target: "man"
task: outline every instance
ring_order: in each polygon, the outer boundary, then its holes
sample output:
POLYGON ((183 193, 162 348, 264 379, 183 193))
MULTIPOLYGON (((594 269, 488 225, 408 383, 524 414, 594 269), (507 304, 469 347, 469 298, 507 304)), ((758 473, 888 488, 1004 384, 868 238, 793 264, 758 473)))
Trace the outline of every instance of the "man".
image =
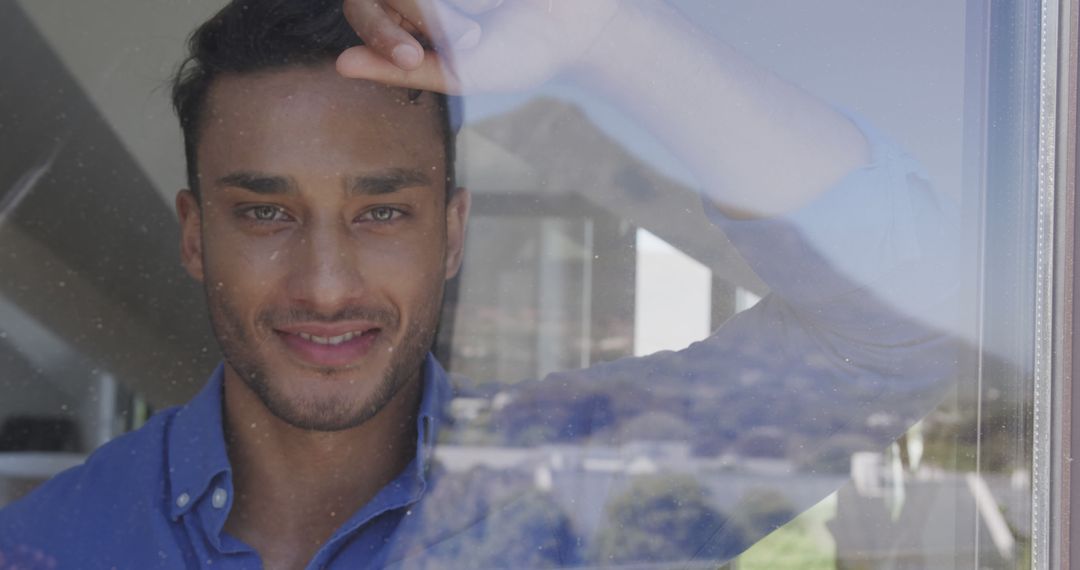
MULTIPOLYGON (((95 568, 357 568, 446 566, 461 528, 431 529, 432 517, 420 517, 439 488, 429 466, 448 386, 445 372, 429 354, 445 284, 461 265, 470 198, 453 178, 454 104, 443 94, 525 89, 568 73, 643 123, 700 177, 706 206, 776 293, 708 339, 685 350, 554 376, 545 381, 564 384, 645 375, 655 383, 696 378, 723 383, 782 354, 784 370, 824 379, 805 388, 804 398, 832 398, 852 405, 852 421, 905 400, 909 412, 926 412, 948 377, 949 342, 921 320, 948 304, 946 238, 936 204, 908 159, 871 139, 844 115, 748 63, 659 3, 431 0, 338 0, 236 0, 198 30, 173 94, 185 136, 190 188, 177 195, 183 265, 203 286, 224 361, 192 403, 157 415, 143 428, 102 447, 82 467, 63 473, 0 515, 0 550, 31 549, 62 567, 95 568), (838 221, 837 203, 871 222, 855 228, 838 221), (742 359, 738 343, 749 344, 769 358, 742 359), (908 217, 889 210, 897 203, 911 204, 908 217)), ((812 413, 788 426, 796 432, 814 424, 812 413)), ((760 398, 780 398, 766 386, 760 398)))

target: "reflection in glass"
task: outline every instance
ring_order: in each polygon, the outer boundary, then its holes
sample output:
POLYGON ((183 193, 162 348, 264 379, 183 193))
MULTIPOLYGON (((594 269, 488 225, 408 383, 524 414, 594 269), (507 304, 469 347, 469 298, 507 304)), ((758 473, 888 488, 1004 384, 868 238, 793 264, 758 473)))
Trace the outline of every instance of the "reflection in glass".
MULTIPOLYGON (((803 7, 674 2, 700 28, 850 115, 881 161, 837 183, 834 194, 782 219, 750 223, 725 216, 698 193, 709 189, 644 129, 568 78, 516 95, 465 97, 465 125, 458 137, 458 183, 473 193, 463 273, 448 284, 434 353, 450 374, 424 497, 387 537, 388 559, 423 568, 506 567, 969 568, 1024 568, 1030 556, 1033 227, 1030 104, 1034 57, 1018 35, 1036 25, 1023 18, 1028 2, 992 22, 978 4, 874 6, 838 1, 803 7)), ((11 503, 117 435, 141 427, 153 411, 184 403, 198 391, 219 356, 204 320, 201 293, 174 262, 178 230, 168 205, 183 168, 173 125, 148 110, 147 128, 123 116, 100 74, 103 57, 81 57, 73 26, 97 30, 104 45, 137 51, 156 37, 176 37, 177 49, 153 55, 160 81, 179 56, 179 39, 204 16, 189 8, 181 22, 131 11, 137 25, 59 11, 57 3, 20 1, 0 6, 6 52, 27 54, 1 64, 24 83, 1 90, 0 139, 9 156, 0 167, 0 495, 0 504, 11 503), (116 24, 139 30, 135 36, 116 34, 116 24)), ((720 95, 700 92, 695 110, 706 113, 720 95)), ((144 72, 116 64, 118 81, 144 72)))

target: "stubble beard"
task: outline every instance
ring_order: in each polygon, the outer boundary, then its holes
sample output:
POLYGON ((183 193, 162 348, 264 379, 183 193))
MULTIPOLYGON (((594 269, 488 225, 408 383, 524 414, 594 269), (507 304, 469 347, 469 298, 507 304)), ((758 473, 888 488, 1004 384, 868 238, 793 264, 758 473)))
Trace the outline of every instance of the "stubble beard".
MULTIPOLYGON (((442 297, 441 286, 432 303, 425 303, 417 312, 416 318, 407 323, 401 343, 391 351, 390 361, 373 392, 362 403, 340 397, 299 399, 288 396, 271 381, 270 367, 259 354, 258 340, 253 340, 238 313, 221 292, 205 287, 212 328, 226 361, 273 415, 288 424, 301 430, 327 432, 340 431, 359 426, 372 418, 388 405, 406 384, 419 380, 424 360, 434 340, 442 297)), ((333 319, 317 319, 329 322, 351 318, 363 318, 383 324, 381 335, 397 330, 400 321, 388 311, 357 308, 348 308, 337 313, 333 319)), ((255 320, 273 336, 271 324, 285 318, 303 319, 297 310, 289 312, 289 317, 267 310, 255 320)), ((327 376, 341 373, 341 368, 311 368, 309 374, 327 376)), ((279 379, 277 383, 304 382, 303 378, 279 379)), ((351 382, 343 377, 335 382, 351 382)))

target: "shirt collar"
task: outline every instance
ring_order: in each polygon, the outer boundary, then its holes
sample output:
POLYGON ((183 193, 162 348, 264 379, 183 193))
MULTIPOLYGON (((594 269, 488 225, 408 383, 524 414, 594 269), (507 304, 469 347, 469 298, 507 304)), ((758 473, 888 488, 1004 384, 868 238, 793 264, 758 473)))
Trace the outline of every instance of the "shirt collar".
POLYGON ((426 356, 423 372, 423 392, 417 420, 417 455, 414 463, 421 481, 425 481, 425 474, 431 462, 438 433, 441 427, 450 397, 450 389, 448 375, 431 353, 426 356))
MULTIPOLYGON (((231 469, 225 443, 223 417, 223 389, 224 367, 222 362, 212 373, 205 387, 187 404, 179 409, 173 418, 167 435, 169 486, 169 514, 175 520, 193 508, 200 502, 219 476, 231 477, 231 469)), ((425 359, 422 382, 423 392, 417 419, 417 455, 413 463, 416 469, 415 475, 423 482, 432 458, 437 435, 443 421, 450 390, 447 374, 430 352, 425 359)))
POLYGON ((168 433, 168 457, 170 516, 176 519, 195 506, 210 487, 215 478, 231 469, 225 445, 223 418, 223 387, 224 363, 217 366, 203 389, 174 415, 168 433))

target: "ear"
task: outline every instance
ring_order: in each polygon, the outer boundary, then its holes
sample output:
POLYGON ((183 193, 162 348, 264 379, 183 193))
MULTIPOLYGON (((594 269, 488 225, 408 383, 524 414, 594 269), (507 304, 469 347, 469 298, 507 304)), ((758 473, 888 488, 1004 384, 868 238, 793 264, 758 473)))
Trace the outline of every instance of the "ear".
POLYGON ((463 259, 465 239, 465 234, 471 203, 471 197, 467 189, 458 187, 454 190, 447 203, 446 210, 447 245, 446 256, 446 267, 445 278, 450 279, 458 273, 463 259))
POLYGON ((180 252, 181 262, 188 274, 201 283, 204 279, 204 272, 202 251, 201 208, 199 203, 194 194, 189 190, 185 189, 178 192, 176 199, 176 208, 180 225, 180 252))

